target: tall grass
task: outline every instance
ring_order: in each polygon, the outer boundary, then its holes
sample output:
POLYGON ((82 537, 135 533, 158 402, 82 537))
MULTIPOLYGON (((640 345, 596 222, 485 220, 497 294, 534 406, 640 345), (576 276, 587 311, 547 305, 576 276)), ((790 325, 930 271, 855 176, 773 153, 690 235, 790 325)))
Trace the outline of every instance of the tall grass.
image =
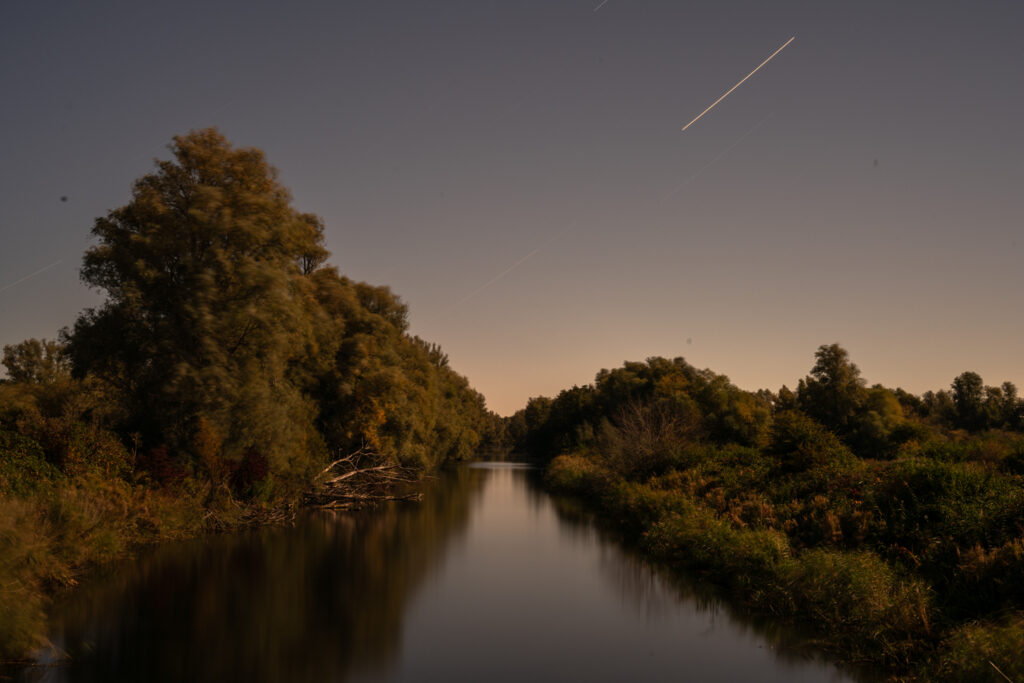
POLYGON ((546 481, 550 488, 585 499, 608 519, 638 538, 647 553, 673 567, 702 573, 752 610, 813 626, 821 633, 823 646, 846 661, 882 666, 900 676, 925 680, 1000 680, 988 659, 1014 680, 1024 680, 1024 572, 1024 489, 1018 476, 1005 474, 995 464, 926 458, 917 454, 894 461, 866 461, 848 456, 833 442, 812 433, 811 444, 800 456, 776 457, 749 448, 698 446, 682 450, 677 461, 686 464, 643 481, 626 481, 596 453, 579 452, 558 457, 549 464, 546 481), (839 457, 820 457, 823 450, 839 457))
POLYGON ((198 504, 199 497, 151 489, 118 479, 108 479, 96 471, 71 480, 62 480, 30 497, 0 496, 0 660, 21 660, 35 649, 45 646, 46 611, 50 596, 77 583, 82 574, 91 567, 125 556, 139 544, 196 534, 204 528, 204 509, 198 504))

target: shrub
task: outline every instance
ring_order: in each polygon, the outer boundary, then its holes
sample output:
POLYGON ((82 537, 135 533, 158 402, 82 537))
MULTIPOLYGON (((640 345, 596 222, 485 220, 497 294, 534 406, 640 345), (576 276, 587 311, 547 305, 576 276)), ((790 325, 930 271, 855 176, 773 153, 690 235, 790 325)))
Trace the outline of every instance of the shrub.
POLYGON ((193 535, 203 529, 205 509, 195 491, 183 491, 174 496, 133 486, 120 479, 109 479, 94 471, 70 481, 62 478, 49 489, 41 490, 30 498, 20 499, 0 495, 0 660, 22 658, 34 649, 45 645, 47 595, 56 589, 73 586, 83 569, 124 556, 137 543, 193 535))
POLYGON ((578 454, 557 456, 548 466, 545 477, 546 482, 554 491, 590 498, 600 496, 607 487, 609 479, 608 473, 590 459, 578 454))
POLYGON ((74 476, 81 475, 88 471, 97 471, 107 477, 124 477, 131 471, 130 455, 116 436, 111 432, 79 422, 74 422, 63 428, 62 459, 62 468, 67 475, 74 476))
POLYGON ((108 479, 94 473, 79 478, 64 487, 47 501, 46 522, 52 530, 57 553, 68 565, 76 567, 109 561, 123 555, 136 536, 132 515, 133 491, 123 480, 108 479))
POLYGON ((812 621, 827 626, 836 637, 854 642, 876 641, 880 645, 895 651, 905 640, 926 635, 930 630, 928 611, 929 592, 925 584, 917 580, 900 578, 886 562, 873 553, 812 549, 801 554, 797 562, 788 565, 787 582, 798 613, 810 615, 812 621))
POLYGON ((42 585, 51 575, 67 574, 66 567, 62 567, 51 551, 51 542, 35 504, 30 501, 0 497, 0 660, 20 658, 32 650, 44 644, 43 633, 46 621, 45 610, 46 601, 43 596, 42 585))
POLYGON ((769 433, 769 443, 766 449, 767 454, 777 457, 780 470, 784 472, 801 472, 816 467, 824 466, 836 461, 850 461, 854 457, 847 447, 842 444, 836 436, 818 423, 798 411, 785 411, 776 415, 769 433))
POLYGON ((1010 607, 1024 610, 1024 538, 1016 538, 998 547, 987 550, 978 545, 962 553, 957 571, 958 576, 950 592, 963 600, 962 609, 973 614, 1010 607))
POLYGON ((668 401, 649 403, 633 401, 622 408, 614 423, 607 421, 601 423, 595 445, 597 451, 611 469, 626 479, 642 481, 665 472, 681 462, 685 447, 692 441, 697 427, 691 412, 668 401))
POLYGON ((8 495, 20 497, 29 496, 50 485, 61 477, 61 473, 45 459, 45 454, 39 443, 34 440, 19 434, 5 430, 0 432, 0 495, 8 495))
POLYGON ((1000 462, 1000 468, 1009 474, 1024 475, 1024 437, 1014 441, 1010 448, 1008 453, 1004 459, 1000 462))
POLYGON ((1019 613, 1000 623, 975 622, 960 627, 945 639, 939 651, 940 655, 923 673, 922 678, 926 680, 941 680, 953 683, 973 683, 979 681, 1024 681, 1024 615, 1019 613))
POLYGON ((672 491, 660 490, 647 485, 630 482, 620 482, 608 489, 604 499, 605 510, 621 526, 637 534, 641 533, 670 513, 678 511, 686 505, 678 494, 672 491))
POLYGON ((1019 534, 1019 521, 1024 510, 1024 491, 1012 478, 997 474, 976 463, 951 463, 920 459, 911 459, 894 464, 871 494, 872 503, 886 524, 882 542, 902 546, 917 554, 935 546, 937 542, 962 548, 991 547, 1002 544, 1019 534))
POLYGON ((709 571, 721 582, 745 593, 769 591, 774 584, 778 566, 789 558, 790 551, 788 542, 783 534, 769 530, 745 530, 736 528, 710 511, 690 504, 680 505, 681 511, 669 515, 652 527, 644 537, 644 546, 656 557, 678 567, 687 567, 709 571))

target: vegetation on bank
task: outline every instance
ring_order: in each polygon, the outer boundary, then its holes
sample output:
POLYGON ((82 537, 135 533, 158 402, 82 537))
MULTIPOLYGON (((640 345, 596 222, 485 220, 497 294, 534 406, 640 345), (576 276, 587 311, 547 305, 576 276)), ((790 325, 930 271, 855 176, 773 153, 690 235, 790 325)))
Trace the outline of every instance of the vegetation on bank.
POLYGON ((553 489, 586 499, 605 517, 637 539, 647 554, 674 567, 703 573, 752 610, 807 624, 819 631, 822 647, 847 662, 880 667, 901 679, 965 681, 1024 679, 1024 414, 1013 384, 986 388, 974 372, 956 377, 950 390, 917 396, 879 386, 867 387, 843 348, 828 344, 818 349, 813 370, 794 390, 742 392, 721 375, 694 368, 681 359, 655 358, 598 373, 594 384, 563 391, 556 399, 536 398, 510 420, 509 431, 520 449, 547 460, 547 480, 553 489))
MULTIPOLYGON (((469 457, 493 444, 502 425, 438 347, 409 334, 406 305, 386 288, 349 280, 327 264, 320 218, 292 209, 290 196, 258 149, 235 149, 214 129, 173 138, 172 157, 135 182, 130 203, 95 221, 96 244, 85 253, 82 280, 107 294, 103 305, 86 311, 54 341, 29 340, 3 349, 7 379, 0 382, 0 660, 20 659, 44 642, 47 595, 75 583, 85 568, 123 555, 139 544, 269 519, 297 505, 322 481, 327 465, 351 454, 347 467, 395 467, 406 473, 469 457)), ((333 495, 339 495, 340 474, 333 472, 333 495)))

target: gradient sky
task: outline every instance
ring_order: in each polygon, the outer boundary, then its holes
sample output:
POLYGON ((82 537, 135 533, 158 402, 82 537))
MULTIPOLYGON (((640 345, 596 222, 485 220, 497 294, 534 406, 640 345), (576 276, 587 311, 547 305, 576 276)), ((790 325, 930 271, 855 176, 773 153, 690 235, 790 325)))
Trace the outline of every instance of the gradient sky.
POLYGON ((235 145, 261 147, 294 195, 295 208, 323 216, 331 262, 350 277, 391 286, 411 307, 411 331, 440 344, 494 410, 509 415, 531 397, 590 382, 598 369, 661 354, 724 373, 744 389, 792 387, 810 368, 818 345, 839 341, 870 381, 918 392, 947 387, 955 374, 974 369, 990 384, 1024 379, 1024 2, 683 2, 628 0, 274 3, 248 2, 39 2, 0 3, 0 344, 54 335, 101 296, 79 284, 78 270, 94 219, 129 201, 132 180, 149 171, 173 135, 216 124, 235 145), (797 40, 686 132, 679 130, 793 35, 797 40))

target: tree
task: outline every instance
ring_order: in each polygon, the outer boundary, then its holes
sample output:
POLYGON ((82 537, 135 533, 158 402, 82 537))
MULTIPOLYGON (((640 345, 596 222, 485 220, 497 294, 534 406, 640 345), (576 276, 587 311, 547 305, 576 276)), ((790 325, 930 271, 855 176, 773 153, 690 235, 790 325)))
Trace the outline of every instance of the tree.
POLYGON ((877 384, 866 390, 861 408, 851 419, 849 424, 850 430, 845 440, 857 453, 876 458, 894 455, 895 448, 900 440, 898 436, 902 435, 904 441, 911 436, 906 430, 906 423, 903 407, 896 393, 877 384))
POLYGON ((17 344, 4 346, 2 363, 7 370, 9 381, 17 383, 42 384, 50 384, 70 377, 70 364, 63 345, 55 341, 29 339, 17 344))
POLYGON ((316 326, 338 342, 330 356, 321 356, 309 392, 318 407, 317 424, 331 452, 351 452, 364 449, 404 465, 431 467, 442 461, 464 459, 471 455, 497 423, 485 409, 483 397, 470 388, 467 380, 450 369, 447 357, 439 347, 407 333, 407 306, 387 288, 354 282, 329 267, 320 269, 311 276, 324 320, 316 326))
POLYGON ((849 353, 838 344, 821 345, 815 354, 816 361, 809 376, 801 382, 798 392, 799 405, 806 413, 828 427, 835 430, 841 435, 847 431, 852 418, 862 406, 866 398, 865 382, 860 376, 860 370, 849 358, 849 353))
POLYGON ((796 394, 785 385, 783 385, 778 392, 777 399, 774 406, 774 410, 778 411, 789 410, 795 410, 798 406, 798 399, 796 394))
POLYGON ((952 397, 956 411, 957 426, 970 430, 984 429, 987 425, 987 418, 985 410, 985 388, 981 376, 974 372, 968 371, 960 374, 952 381, 952 397))
POLYGON ((937 392, 927 391, 922 396, 922 410, 925 416, 936 423, 951 425, 955 423, 956 417, 956 407, 953 401, 951 392, 946 390, 941 390, 937 392))
POLYGON ((1024 426, 1024 405, 1018 397, 1018 391, 1016 386, 1013 382, 1006 381, 1001 385, 1003 398, 1003 402, 1001 407, 1000 416, 1004 427, 1010 429, 1021 430, 1024 426))
POLYGON ((299 467, 316 445, 311 430, 312 410, 296 385, 292 370, 304 356, 318 353, 315 304, 308 278, 326 258, 319 218, 293 210, 288 193, 259 149, 234 148, 213 128, 175 137, 170 147, 174 159, 157 162, 155 171, 135 181, 130 203, 96 220, 92 233, 99 243, 86 252, 81 273, 84 282, 108 294, 105 305, 84 312, 66 337, 76 374, 94 373, 121 389, 132 412, 134 425, 153 444, 166 441, 171 446, 188 452, 201 418, 225 440, 225 456, 237 460, 251 447, 267 455, 279 472, 299 467))

